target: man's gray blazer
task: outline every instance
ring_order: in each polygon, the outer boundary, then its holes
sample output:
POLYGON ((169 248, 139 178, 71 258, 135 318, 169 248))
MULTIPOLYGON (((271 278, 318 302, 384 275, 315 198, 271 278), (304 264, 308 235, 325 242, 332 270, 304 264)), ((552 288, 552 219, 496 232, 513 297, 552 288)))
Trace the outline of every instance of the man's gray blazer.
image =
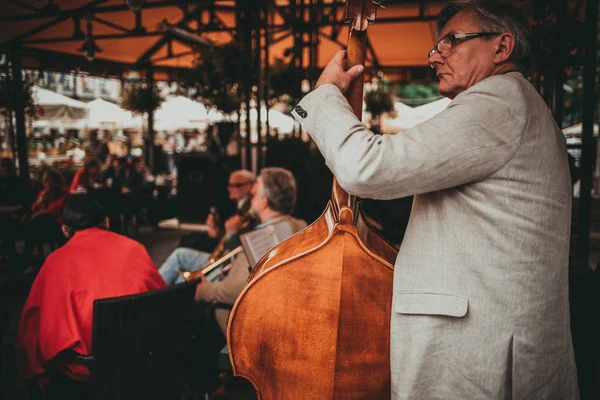
POLYGON ((324 85, 305 97, 292 113, 313 138, 342 187, 357 196, 379 199, 389 199, 415 195, 411 216, 395 267, 393 308, 391 322, 391 368, 394 399, 576 399, 578 394, 569 320, 568 269, 571 211, 571 188, 564 137, 552 118, 546 105, 530 83, 518 71, 485 79, 457 96, 443 112, 417 126, 394 135, 375 136, 357 119, 340 91, 334 85, 324 85))

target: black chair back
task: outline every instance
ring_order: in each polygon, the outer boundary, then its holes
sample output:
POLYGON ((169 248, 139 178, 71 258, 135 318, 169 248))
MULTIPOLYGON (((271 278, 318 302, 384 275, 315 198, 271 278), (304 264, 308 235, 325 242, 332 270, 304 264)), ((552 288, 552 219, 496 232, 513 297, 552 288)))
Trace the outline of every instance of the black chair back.
POLYGON ((188 282, 157 291, 129 296, 96 300, 94 304, 93 337, 93 352, 95 360, 92 367, 93 398, 98 400, 119 399, 181 399, 184 382, 184 346, 191 332, 192 311, 196 282, 188 282))

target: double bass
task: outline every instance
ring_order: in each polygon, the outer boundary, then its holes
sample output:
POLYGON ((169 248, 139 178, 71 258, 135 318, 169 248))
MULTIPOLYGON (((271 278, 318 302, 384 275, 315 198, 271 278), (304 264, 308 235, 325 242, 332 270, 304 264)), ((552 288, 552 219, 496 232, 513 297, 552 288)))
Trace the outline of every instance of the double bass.
MULTIPOLYGON (((227 339, 231 364, 235 375, 244 377, 253 384, 259 399, 268 400, 295 399, 385 399, 391 396, 389 331, 392 295, 393 269, 398 250, 364 222, 357 199, 343 190, 334 179, 331 199, 323 213, 313 224, 280 244, 259 261, 251 273, 246 287, 234 305, 228 325, 227 339)), ((376 4, 369 0, 350 0, 346 5, 346 16, 351 23, 345 68, 364 63, 366 48, 366 29, 375 17, 376 4)), ((346 96, 356 115, 361 117, 364 79, 362 73, 351 85, 346 96)))

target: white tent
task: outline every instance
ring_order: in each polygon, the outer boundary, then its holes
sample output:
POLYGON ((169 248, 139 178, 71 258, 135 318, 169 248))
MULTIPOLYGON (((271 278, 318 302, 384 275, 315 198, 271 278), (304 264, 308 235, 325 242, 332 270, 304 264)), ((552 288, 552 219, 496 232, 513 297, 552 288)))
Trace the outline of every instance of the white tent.
POLYGON ((191 129, 189 128, 205 129, 207 125, 208 115, 206 107, 201 103, 192 100, 182 96, 175 96, 164 102, 154 115, 155 125, 155 130, 162 130, 173 131, 179 129, 191 129))
POLYGON ((415 125, 423 122, 427 120, 441 112, 446 109, 451 102, 452 101, 448 98, 443 97, 443 98, 421 106, 413 108, 414 117, 415 125))
POLYGON ((33 91, 34 101, 36 105, 37 115, 36 126, 54 126, 63 127, 78 126, 88 118, 88 109, 86 104, 55 92, 34 86, 33 91))
MULTIPOLYGON (((562 130, 564 134, 575 136, 581 136, 582 132, 582 123, 578 123, 562 130)), ((599 124, 594 124, 593 132, 594 136, 598 136, 599 132, 599 124)))
POLYGON ((447 98, 443 98, 421 106, 412 108, 400 102, 396 102, 394 106, 396 115, 393 119, 382 115, 381 128, 382 133, 395 133, 402 130, 411 128, 431 118, 435 115, 441 112, 447 107, 451 100, 447 98))
POLYGON ((116 129, 137 128, 141 128, 143 124, 143 116, 135 115, 132 112, 125 110, 113 103, 100 99, 96 99, 87 104, 89 111, 89 117, 86 125, 91 128, 112 128, 116 129))
MULTIPOLYGON (((566 141, 568 145, 582 145, 582 122, 577 124, 573 125, 562 130, 563 134, 565 135, 566 141)), ((599 124, 594 124, 593 133, 594 136, 597 137, 599 133, 599 124)))
MULTIPOLYGON (((269 111, 269 128, 272 130, 277 129, 280 134, 288 134, 292 132, 294 127, 295 121, 292 117, 272 108, 269 111)), ((251 141, 256 143, 257 139, 256 127, 257 113, 256 108, 252 108, 250 111, 251 131, 251 141)), ((261 109, 261 123, 263 126, 263 132, 265 132, 266 126, 267 111, 265 105, 261 109)), ((241 116, 241 121, 246 122, 246 116, 243 112, 241 116)), ((241 135, 244 136, 245 132, 241 135)))
POLYGON ((409 128, 415 125, 413 122, 413 108, 401 102, 396 102, 394 105, 394 113, 393 117, 386 113, 381 116, 380 128, 382 133, 387 134, 391 134, 396 133, 401 130, 409 128))

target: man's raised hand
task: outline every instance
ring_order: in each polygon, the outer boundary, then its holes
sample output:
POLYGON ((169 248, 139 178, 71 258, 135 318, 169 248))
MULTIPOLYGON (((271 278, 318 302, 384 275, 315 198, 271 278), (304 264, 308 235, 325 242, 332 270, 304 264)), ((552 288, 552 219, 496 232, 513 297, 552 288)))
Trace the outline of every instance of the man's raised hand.
POLYGON ((347 71, 344 70, 344 62, 346 54, 346 50, 339 50, 323 71, 315 87, 315 89, 324 84, 333 84, 339 88, 342 93, 346 92, 351 82, 356 78, 364 71, 364 67, 361 65, 354 66, 347 71))

